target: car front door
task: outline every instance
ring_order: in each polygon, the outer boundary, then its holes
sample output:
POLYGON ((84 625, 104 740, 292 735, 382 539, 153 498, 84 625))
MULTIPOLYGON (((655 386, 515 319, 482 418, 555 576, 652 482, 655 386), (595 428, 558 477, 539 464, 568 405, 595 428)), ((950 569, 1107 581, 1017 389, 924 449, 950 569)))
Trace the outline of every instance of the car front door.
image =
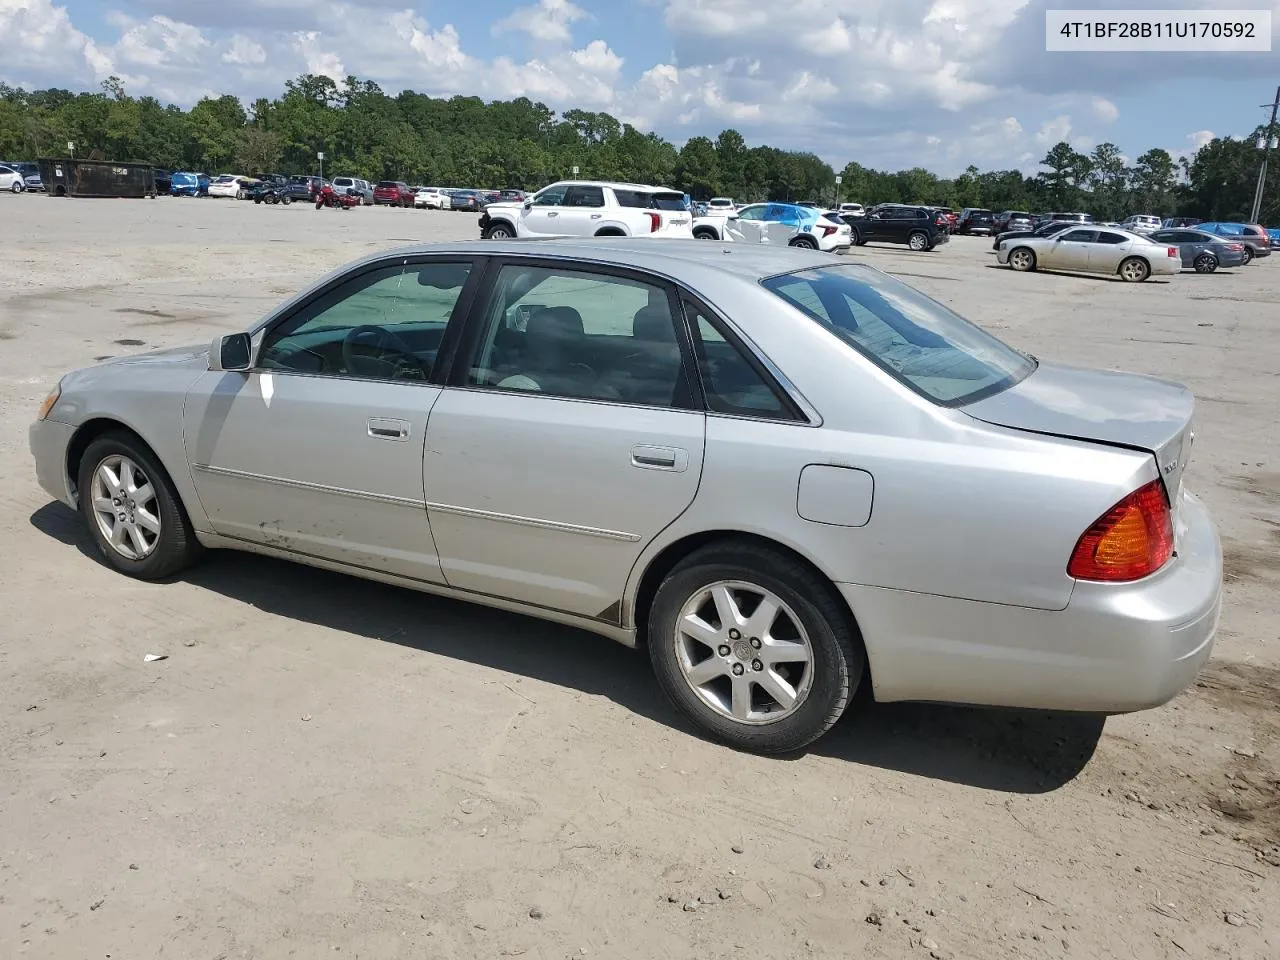
POLYGON ((523 209, 517 223, 517 236, 565 236, 559 219, 564 211, 563 205, 567 191, 566 185, 553 185, 544 189, 534 196, 523 209))
POLYGON ((751 243, 761 243, 764 239, 766 204, 755 204, 743 208, 736 213, 725 218, 723 230, 728 236, 737 241, 751 243))
POLYGON ((432 582, 443 580, 430 529, 423 492, 423 450, 428 416, 440 393, 434 362, 471 273, 471 262, 454 259, 397 259, 362 268, 325 289, 263 331, 254 367, 250 372, 209 371, 188 392, 182 415, 187 456, 198 495, 214 531, 227 537, 432 582))
POLYGON ((1081 229, 1072 229, 1059 234, 1052 242, 1046 245, 1039 258, 1040 262, 1046 267, 1057 270, 1087 270, 1089 265, 1089 256, 1090 248, 1096 237, 1098 231, 1081 229))
POLYGON ((593 185, 573 185, 567 189, 559 215, 556 230, 567 236, 592 237, 600 227, 604 216, 605 201, 602 187, 593 185))
POLYGON ((874 209, 864 220, 859 228, 864 240, 882 241, 889 238, 887 227, 893 214, 893 207, 880 207, 874 209))
POLYGON ((527 259, 496 263, 460 347, 459 361, 430 417, 426 459, 444 466, 426 477, 427 508, 445 576, 451 586, 617 623, 627 578, 645 545, 684 512, 696 495, 702 468, 706 417, 694 402, 687 341, 674 289, 642 274, 527 259))

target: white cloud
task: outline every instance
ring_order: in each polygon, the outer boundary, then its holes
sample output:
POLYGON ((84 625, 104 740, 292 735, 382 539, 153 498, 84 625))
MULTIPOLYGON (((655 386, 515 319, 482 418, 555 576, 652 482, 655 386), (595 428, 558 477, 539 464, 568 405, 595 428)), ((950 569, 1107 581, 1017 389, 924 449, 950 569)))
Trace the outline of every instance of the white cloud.
POLYGON ((304 60, 307 73, 328 77, 336 82, 342 81, 346 75, 344 64, 336 52, 324 49, 322 37, 318 31, 305 31, 295 34, 294 47, 304 60))
POLYGON ((535 5, 518 8, 494 24, 491 30, 496 34, 512 31, 523 32, 536 40, 553 43, 570 43, 572 24, 587 17, 586 11, 567 0, 539 0, 535 5))
POLYGON ((1093 97, 1092 104, 1093 111, 1098 120, 1108 124, 1115 122, 1118 118, 1120 113, 1118 107, 1111 101, 1104 97, 1093 97))
POLYGON ((266 60, 266 52, 262 46, 242 34, 236 34, 232 39, 228 48, 221 57, 222 61, 229 64, 244 66, 251 66, 263 64, 266 60))

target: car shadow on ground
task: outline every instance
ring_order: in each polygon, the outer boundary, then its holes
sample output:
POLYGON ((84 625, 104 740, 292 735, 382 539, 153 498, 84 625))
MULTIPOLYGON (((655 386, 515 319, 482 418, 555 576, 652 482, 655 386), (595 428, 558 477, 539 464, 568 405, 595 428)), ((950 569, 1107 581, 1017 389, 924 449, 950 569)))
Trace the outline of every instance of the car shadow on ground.
MULTIPOLYGON (((179 579, 275 615, 344 632, 378 642, 388 642, 605 697, 638 714, 694 737, 698 733, 660 695, 645 652, 626 648, 586 632, 530 618, 260 556, 216 550, 179 579)), ((876 704, 864 684, 842 721, 806 752, 864 765, 1004 792, 1030 794, 1049 792, 1071 781, 1091 759, 1103 729, 1104 717, 1039 711, 997 710, 928 704, 876 704)), ((61 503, 49 503, 30 516, 32 526, 96 562, 102 561, 79 515, 61 503)))
MULTIPOLYGON (((1059 276, 1104 283, 1127 283, 1116 274, 1088 273, 1057 270, 1037 267, 1035 271, 1031 272, 1055 276, 1059 276)), ((1170 277, 1162 275, 1158 276, 1152 275, 1141 283, 1157 285, 1171 283, 1170 277)), ((988 269, 1005 271, 1011 273, 1017 273, 1006 264, 993 263, 984 265, 988 269)))

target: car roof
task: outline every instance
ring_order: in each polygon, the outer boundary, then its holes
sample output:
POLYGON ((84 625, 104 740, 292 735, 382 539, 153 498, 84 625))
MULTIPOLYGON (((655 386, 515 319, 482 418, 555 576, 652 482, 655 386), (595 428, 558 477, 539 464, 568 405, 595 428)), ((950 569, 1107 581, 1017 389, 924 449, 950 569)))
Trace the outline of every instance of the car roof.
MULTIPOLYGON (((363 262, 427 254, 454 254, 492 256, 515 255, 573 260, 587 263, 627 267, 659 274, 693 286, 698 276, 710 271, 731 275, 753 282, 772 276, 818 266, 846 266, 873 274, 880 272, 873 266, 824 253, 797 248, 727 242, 618 237, 605 240, 568 238, 540 240, 471 240, 410 245, 369 255, 363 262)), ((347 264, 339 272, 344 272, 355 264, 347 264)))

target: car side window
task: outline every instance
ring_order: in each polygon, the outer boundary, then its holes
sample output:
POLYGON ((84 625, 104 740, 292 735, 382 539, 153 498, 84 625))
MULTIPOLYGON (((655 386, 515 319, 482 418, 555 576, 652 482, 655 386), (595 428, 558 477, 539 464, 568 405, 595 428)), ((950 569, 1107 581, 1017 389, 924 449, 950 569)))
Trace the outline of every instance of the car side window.
POLYGON ((717 323, 695 304, 686 300, 684 308, 693 336, 693 345, 707 406, 713 412, 738 416, 772 419, 795 419, 794 413, 775 388, 738 347, 728 339, 717 323))
POLYGON ((765 219, 765 208, 759 205, 744 208, 738 212, 738 218, 742 220, 755 221, 761 221, 765 219))
POLYGON ((1112 233, 1104 231, 1100 231, 1097 235, 1096 242, 1103 244, 1116 245, 1127 242, 1128 238, 1120 234, 1112 233))
POLYGON ((559 206, 563 205, 567 191, 566 187, 560 186, 558 187, 549 187, 540 192, 532 201, 534 206, 559 206))
POLYGON ((425 380, 430 376, 447 325, 471 269, 469 262, 410 264, 397 263, 361 273, 311 301, 267 333, 259 352, 258 367, 263 370, 380 380, 425 380))
POLYGON ((1090 230, 1071 230, 1062 235, 1063 242, 1093 242, 1098 232, 1090 230))
POLYGON ((602 188, 597 186, 570 186, 566 192, 563 203, 567 207, 589 207, 596 208, 604 206, 604 197, 602 188))
POLYGON ((1164 230, 1166 231, 1156 231, 1150 234, 1150 239, 1156 242, 1179 242, 1182 236, 1172 231, 1164 230))
POLYGON ((557 267, 509 264, 499 270, 485 312, 484 331, 470 363, 466 381, 469 386, 535 393, 574 399, 597 400, 662 407, 693 408, 693 396, 668 295, 662 286, 618 275, 557 267))

